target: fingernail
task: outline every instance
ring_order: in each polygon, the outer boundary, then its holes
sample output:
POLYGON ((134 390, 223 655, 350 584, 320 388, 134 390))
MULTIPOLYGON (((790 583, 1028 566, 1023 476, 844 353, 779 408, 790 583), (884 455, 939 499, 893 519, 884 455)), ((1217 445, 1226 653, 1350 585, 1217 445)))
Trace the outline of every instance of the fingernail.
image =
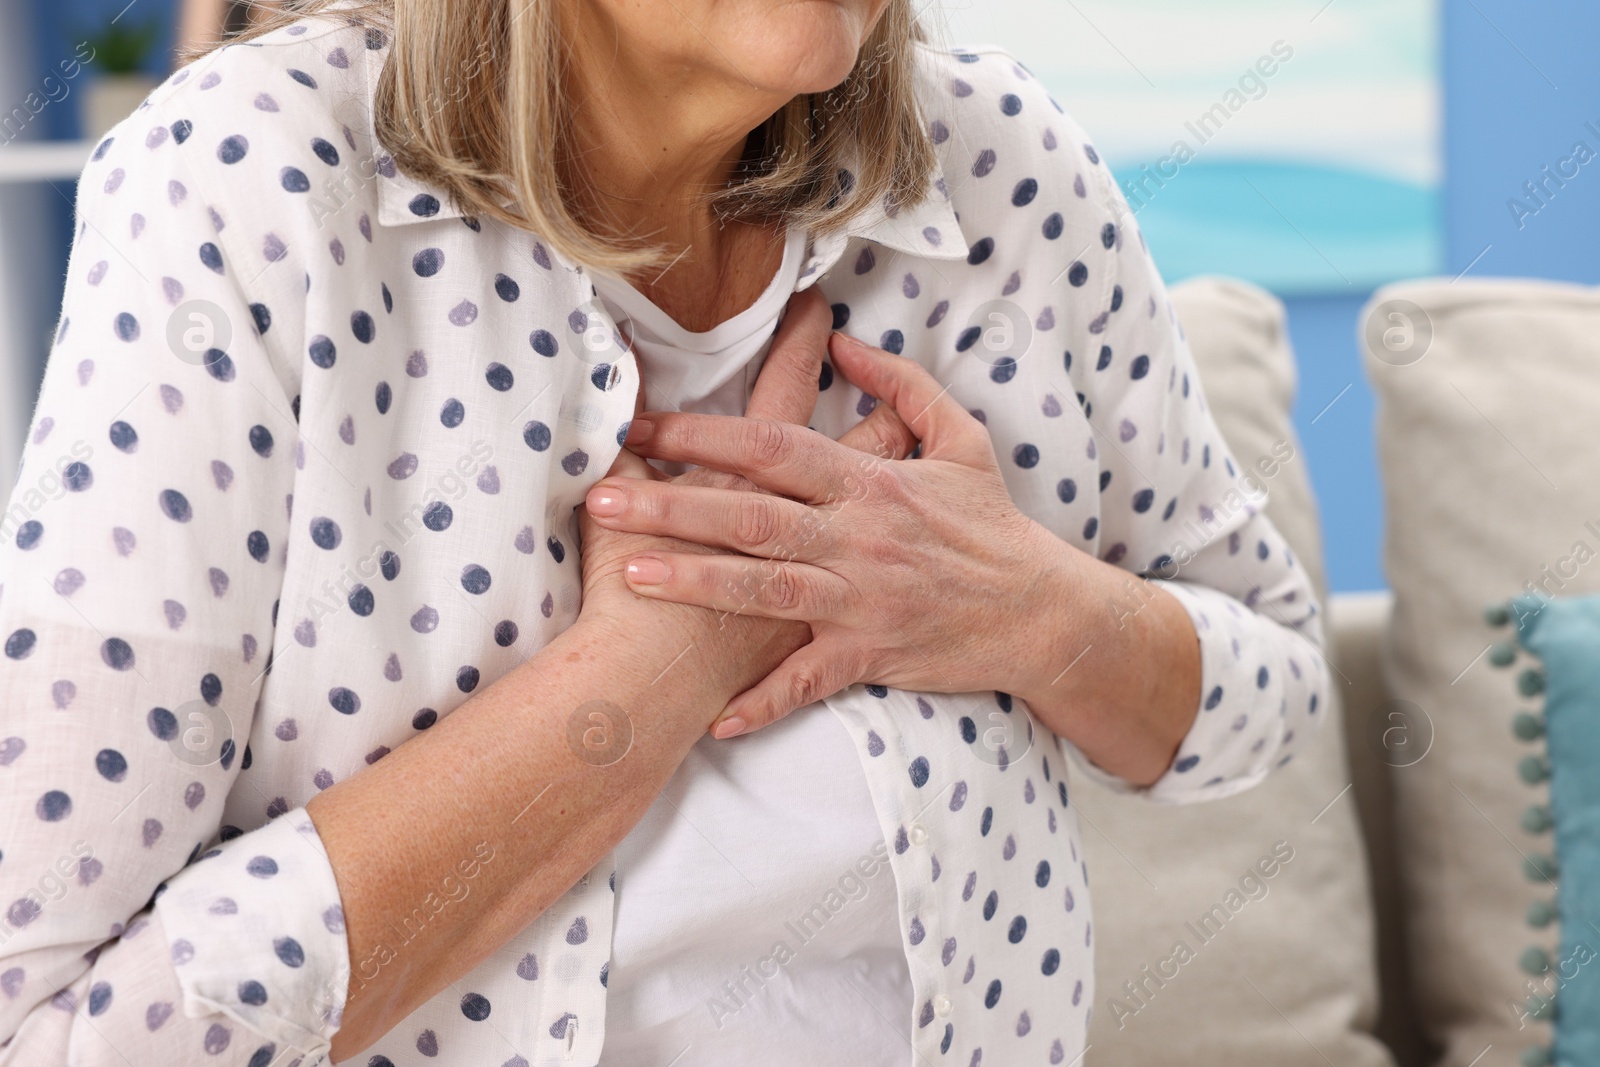
POLYGON ((836 331, 833 335, 844 343, 850 346, 858 349, 867 347, 864 342, 844 333, 836 331))
POLYGON ((657 585, 663 583, 669 575, 669 569, 665 562, 656 557, 642 556, 630 561, 626 568, 626 577, 632 584, 647 585, 657 585))
POLYGON ((735 716, 724 719, 713 726, 712 735, 717 739, 727 739, 741 734, 747 729, 747 725, 743 719, 735 716))
POLYGON ((626 509, 626 498, 621 491, 610 488, 598 488, 591 490, 586 499, 586 506, 591 515, 611 517, 621 514, 626 509))
POLYGON ((648 441, 654 432, 654 425, 652 421, 641 416, 636 416, 629 424, 624 444, 629 445, 641 444, 648 441))

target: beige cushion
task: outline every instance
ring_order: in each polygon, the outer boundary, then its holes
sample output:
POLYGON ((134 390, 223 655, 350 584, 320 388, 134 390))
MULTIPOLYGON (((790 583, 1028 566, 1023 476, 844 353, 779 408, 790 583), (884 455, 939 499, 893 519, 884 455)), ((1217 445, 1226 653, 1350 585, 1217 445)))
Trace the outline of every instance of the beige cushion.
POLYGON ((1405 932, 1405 916, 1396 855, 1391 767, 1408 759, 1392 734, 1394 706, 1387 689, 1381 663, 1388 636, 1393 595, 1385 591, 1331 594, 1328 606, 1330 656, 1338 667, 1348 755, 1366 851, 1375 910, 1381 1006, 1376 1033, 1403 1067, 1422 1067, 1432 1063, 1417 1023, 1405 932))
MULTIPOLYGON (((1105 791, 1078 776, 1075 793, 1089 857, 1097 931, 1097 997, 1086 1063, 1120 1067, 1164 1067, 1175 1062, 1206 1067, 1359 1067, 1390 1064, 1387 1050, 1370 1035, 1376 1008, 1373 932, 1364 854, 1355 815, 1336 698, 1314 749, 1251 792, 1209 804, 1172 808, 1105 791), (1266 895, 1247 882, 1244 904, 1204 941, 1191 928, 1266 858, 1269 869, 1275 848, 1293 857, 1262 882, 1266 895), (1172 964, 1176 943, 1183 942, 1193 958, 1172 964), (1127 981, 1146 990, 1133 1000, 1123 986, 1127 981)), ((1295 453, 1266 483, 1270 496, 1267 510, 1322 589, 1322 572, 1317 516, 1301 451, 1288 417, 1296 381, 1280 303, 1259 289, 1223 279, 1199 279, 1174 287, 1171 296, 1201 370, 1206 395, 1237 460, 1247 468, 1285 442, 1295 453)))
MULTIPOLYGON (((1600 290, 1538 281, 1409 282, 1379 291, 1368 308, 1367 371, 1378 397, 1377 431, 1387 510, 1386 566, 1396 600, 1384 665, 1393 696, 1416 703, 1431 719, 1435 738, 1426 759, 1391 773, 1411 939, 1411 961, 1420 1020, 1432 1039, 1447 1046, 1446 1065, 1465 1067, 1492 1044, 1486 1063, 1511 1063, 1523 1047, 1549 1041, 1549 1026, 1530 1022, 1521 1030, 1511 1006, 1525 995, 1517 957, 1528 944, 1553 942, 1554 931, 1534 932, 1523 921, 1528 901, 1552 896, 1523 876, 1521 853, 1549 852, 1550 842, 1521 830, 1520 813, 1544 792, 1521 783, 1514 764, 1530 750, 1510 736, 1509 724, 1518 707, 1505 671, 1494 671, 1479 654, 1507 633, 1485 627, 1483 607, 1519 594, 1583 541, 1594 551, 1600 540, 1585 524, 1600 519, 1594 423, 1600 408, 1600 290), (1409 323, 1388 316, 1399 299, 1417 307, 1409 323)), ((1550 590, 1563 595, 1600 591, 1600 566, 1590 564, 1550 590)))

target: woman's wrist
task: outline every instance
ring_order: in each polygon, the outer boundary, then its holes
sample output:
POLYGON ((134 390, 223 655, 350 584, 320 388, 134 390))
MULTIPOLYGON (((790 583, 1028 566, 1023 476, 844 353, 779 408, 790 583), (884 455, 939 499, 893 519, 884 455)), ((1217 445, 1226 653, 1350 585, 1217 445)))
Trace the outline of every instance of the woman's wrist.
POLYGON ((656 691, 676 710, 703 718, 708 727, 732 698, 762 679, 787 656, 810 640, 806 624, 718 612, 708 608, 649 599, 624 588, 586 603, 578 620, 563 638, 612 655, 636 692, 656 691))
POLYGON ((1023 699, 1038 713, 1057 706, 1071 706, 1076 673, 1093 649, 1101 622, 1097 608, 1105 596, 1103 575, 1085 572, 1085 557, 1041 525, 1029 521, 1028 534, 1021 541, 1021 556, 1015 572, 1024 586, 1017 599, 1027 606, 1010 621, 1011 644, 1019 653, 1008 662, 1011 674, 1003 690, 1023 699))
POLYGON ((1200 683, 1199 640, 1186 609, 1157 583, 1079 552, 1040 526, 1041 539, 1035 539, 1029 556, 1042 562, 1027 571, 1036 576, 1030 596, 1034 608, 1018 628, 1015 695, 1024 700, 1047 728, 1077 745, 1099 766, 1136 784, 1149 784, 1163 773, 1198 711, 1200 683))

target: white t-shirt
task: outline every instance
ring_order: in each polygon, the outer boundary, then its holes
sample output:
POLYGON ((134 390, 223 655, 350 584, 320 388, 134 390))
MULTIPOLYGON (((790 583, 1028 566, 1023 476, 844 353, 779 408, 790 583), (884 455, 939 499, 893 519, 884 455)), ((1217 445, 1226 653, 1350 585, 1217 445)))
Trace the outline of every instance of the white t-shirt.
MULTIPOLYGON (((710 1067, 899 1063, 909 1055, 912 997, 885 837, 867 787, 858 751, 835 714, 818 702, 763 730, 725 742, 706 736, 696 745, 646 815, 619 846, 615 927, 601 1067, 678 1063, 710 1067)), ((799 280, 806 235, 797 228, 789 233, 781 268, 752 306, 703 334, 686 331, 635 289, 614 279, 595 279, 600 296, 641 357, 648 408, 742 415, 781 315, 799 280)))

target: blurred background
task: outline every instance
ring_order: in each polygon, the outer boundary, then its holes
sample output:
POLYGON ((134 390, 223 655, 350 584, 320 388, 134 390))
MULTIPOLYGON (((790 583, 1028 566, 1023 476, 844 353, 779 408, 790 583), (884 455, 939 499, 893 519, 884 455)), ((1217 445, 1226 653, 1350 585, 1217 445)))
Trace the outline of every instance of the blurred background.
MULTIPOLYGON (((1381 562, 1382 509, 1372 436, 1372 398, 1359 366, 1358 313, 1376 285, 1420 276, 1530 277, 1600 284, 1600 162, 1577 161, 1579 142, 1600 153, 1600 6, 1589 0, 975 0, 929 0, 926 16, 946 44, 998 44, 1016 55, 1090 132, 1114 169, 1170 283, 1198 274, 1230 274, 1261 284, 1285 300, 1300 376, 1296 423, 1321 502, 1330 584, 1338 592, 1385 588, 1381 562)), ((71 232, 75 180, 96 138, 174 67, 180 42, 201 40, 243 16, 228 0, 0 0, 0 469, 14 470, 54 325, 71 232)))

